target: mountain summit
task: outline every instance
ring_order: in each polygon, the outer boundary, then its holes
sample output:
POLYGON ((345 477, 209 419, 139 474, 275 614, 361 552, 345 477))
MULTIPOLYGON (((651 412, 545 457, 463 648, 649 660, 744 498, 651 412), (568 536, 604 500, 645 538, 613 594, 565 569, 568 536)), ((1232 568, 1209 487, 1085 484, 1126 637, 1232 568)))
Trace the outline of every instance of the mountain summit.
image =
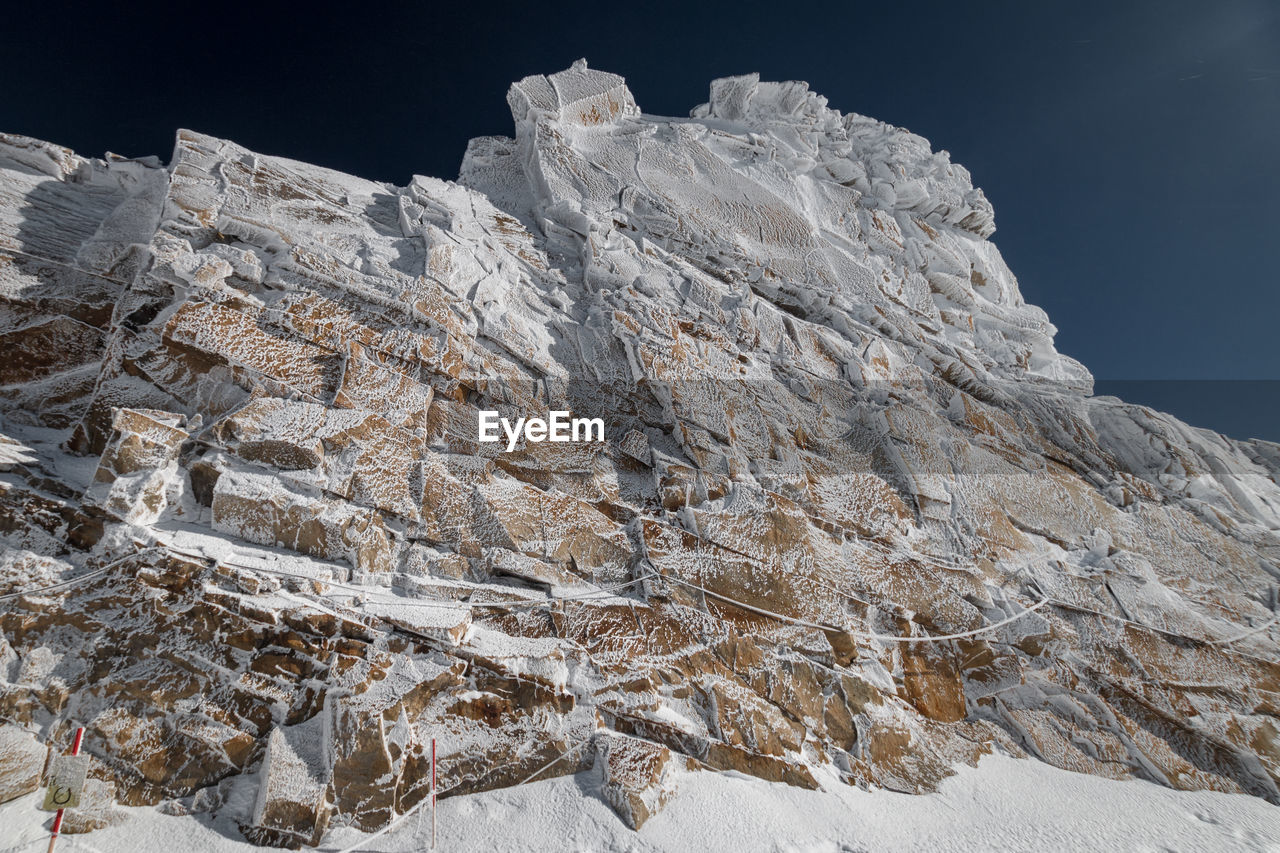
POLYGON ((378 830, 428 797, 433 738, 442 793, 461 794, 592 769, 619 817, 635 829, 670 800, 684 774, 730 771, 809 788, 847 784, 920 792, 995 749, 1086 773, 1280 799, 1280 671, 1276 608, 1280 553, 1280 445, 1231 440, 1113 398, 1092 397, 1089 371, 1055 350, 1048 316, 1025 302, 992 239, 995 213, 965 169, 909 131, 831 108, 804 83, 725 77, 687 119, 644 115, 621 77, 579 64, 510 87, 515 136, 472 139, 455 183, 417 176, 406 188, 371 182, 180 130, 171 160, 90 159, 27 137, 0 136, 0 700, 2 776, 38 782, 39 739, 61 743, 78 723, 93 761, 83 829, 123 820, 112 802, 233 815, 247 839, 280 846, 318 845, 331 826, 378 830), (509 419, 599 418, 604 440, 481 440, 483 412, 509 419))

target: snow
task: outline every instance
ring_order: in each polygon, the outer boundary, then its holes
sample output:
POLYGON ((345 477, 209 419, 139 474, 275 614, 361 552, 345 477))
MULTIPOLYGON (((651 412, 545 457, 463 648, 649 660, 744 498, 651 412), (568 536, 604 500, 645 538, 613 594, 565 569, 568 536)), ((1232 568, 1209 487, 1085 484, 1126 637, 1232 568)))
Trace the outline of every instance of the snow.
MULTIPOLYGON (((637 833, 628 830, 599 795, 599 781, 592 772, 438 801, 438 849, 452 853, 473 851, 582 850, 640 853, 695 850, 835 853, 909 851, 1038 850, 1071 851, 1280 851, 1280 809, 1252 797, 1206 792, 1179 792, 1141 781, 1115 781, 1059 770, 1035 761, 992 754, 974 768, 962 767, 932 795, 912 796, 882 790, 864 791, 835 783, 829 791, 809 791, 734 774, 681 773, 676 783, 678 795, 637 833)), ((130 820, 87 837, 63 836, 60 848, 107 852, 176 849, 217 852, 255 849, 240 839, 231 814, 178 820, 151 808, 125 809, 130 820)), ((1 853, 44 849, 48 814, 37 810, 37 793, 0 805, 0 822, 10 843, 1 853)), ((393 853, 421 850, 430 846, 430 813, 426 809, 363 849, 393 853)), ((329 835, 320 849, 332 850, 360 842, 361 834, 343 829, 329 835)))
MULTIPOLYGON (((573 712, 512 713, 498 728, 447 710, 488 693, 466 683, 410 721, 416 745, 456 724, 442 759, 485 762, 489 773, 610 706, 697 738, 720 739, 716 704, 688 696, 711 675, 789 703, 789 675, 774 681, 773 660, 836 675, 823 634, 790 626, 829 626, 866 641, 857 670, 887 703, 851 754, 835 747, 811 708, 791 712, 810 729, 804 758, 831 790, 816 793, 708 771, 684 776, 670 806, 634 835, 621 826, 586 775, 446 801, 444 849, 913 849, 1174 847, 1255 849, 1280 833, 1264 800, 1125 785, 993 757, 920 799, 844 787, 831 774, 869 756, 895 721, 911 728, 912 757, 990 737, 993 725, 1028 753, 1102 775, 1134 773, 1207 787, 1237 785, 1276 800, 1273 720, 1280 453, 1273 444, 1235 442, 1111 398, 1088 398, 1089 372, 1053 349, 1053 324, 1024 300, 990 236, 995 215, 964 169, 903 129, 833 110, 803 83, 724 78, 687 120, 641 114, 621 78, 579 65, 557 75, 528 77, 511 90, 516 139, 487 137, 470 145, 457 184, 418 177, 406 188, 378 185, 182 131, 172 168, 83 161, 60 149, 25 142, 7 156, 40 163, 39 176, 82 170, 90 183, 40 179, 76 216, 39 215, 46 261, 115 269, 112 231, 148 261, 128 299, 163 293, 129 349, 149 378, 118 370, 97 343, 55 365, 102 376, 79 391, 105 405, 174 406, 209 422, 197 439, 213 506, 177 490, 160 517, 106 527, 96 561, 138 540, 219 563, 182 601, 232 600, 251 614, 326 613, 367 628, 391 665, 362 664, 327 684, 359 693, 369 714, 457 662, 574 695, 573 712), (608 429, 624 442, 581 453, 533 444, 511 457, 475 442, 476 403, 531 414, 592 393, 624 404, 608 429), (907 673, 903 655, 982 633, 992 662, 907 673), (721 637, 753 634, 762 660, 728 676, 706 653, 721 637), (910 683, 961 685, 957 708, 903 700, 910 683), (437 640, 431 664, 390 646, 385 627, 437 640), (1101 694, 1116 694, 1136 720, 1118 721, 1101 694), (1184 762, 1186 736, 1214 760, 1184 762), (146 180, 130 202, 117 177, 146 180), (927 713, 964 724, 947 730, 916 716, 927 713)), ((17 432, 0 440, 0 490, 70 518, 97 462, 61 451, 80 409, 41 414, 51 386, 25 382, 4 404, 17 432)), ((135 832, 106 828, 89 839, 94 848, 232 849, 250 809, 225 806, 218 822, 132 810, 135 832)), ((0 540, 0 596, 75 577, 57 536, 33 524, 0 540)), ((27 632, 0 649, 34 692, 84 663, 87 651, 27 632)), ((52 296, 130 317, 138 303, 51 277, 52 296)), ((0 249, 10 210, 37 208, 27 168, 0 179, 0 249)), ((271 714, 313 685, 246 672, 271 714)), ((171 625, 156 642, 198 670, 215 655, 171 625)), ((40 279, 16 263, 0 282, 34 301, 40 279)), ((421 848, 421 833, 411 825, 379 838, 377 850, 421 848)), ((260 772, 254 757, 233 776, 251 801, 260 772)), ((813 702, 859 713, 834 682, 813 702)), ((363 808, 354 794, 337 805, 334 826, 346 827, 363 808)), ((11 331, 38 353, 47 340, 17 319, 11 331)), ((185 741, 172 740, 156 761, 177 768, 185 741)), ((0 837, 28 819, 3 806, 0 837)), ((83 324, 53 318, 73 343, 83 324)), ((360 839, 341 828, 329 846, 360 839)))

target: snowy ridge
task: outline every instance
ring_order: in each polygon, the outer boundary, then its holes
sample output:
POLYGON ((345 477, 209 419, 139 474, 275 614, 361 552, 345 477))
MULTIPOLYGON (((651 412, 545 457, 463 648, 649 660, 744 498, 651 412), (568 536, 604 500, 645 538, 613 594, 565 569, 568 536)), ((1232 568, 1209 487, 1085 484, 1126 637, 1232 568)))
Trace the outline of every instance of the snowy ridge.
POLYGON ((1054 349, 1052 323, 1024 299, 991 239, 995 214, 966 171, 907 131, 831 108, 804 84, 723 78, 688 119, 644 115, 621 78, 580 64, 511 86, 515 136, 472 140, 455 183, 417 176, 406 188, 372 182, 180 130, 171 160, 85 159, 45 142, 0 137, 0 450, 0 720, 53 741, 81 722, 102 788, 98 830, 125 818, 110 802, 216 816, 255 843, 297 847, 383 828, 427 800, 430 739, 440 744, 441 786, 455 796, 590 769, 622 825, 639 830, 696 774, 725 770, 806 789, 851 785, 921 793, 991 751, 1036 758, 1063 769, 1280 800, 1277 582, 1280 578, 1280 447, 1232 440, 1116 399, 1091 397, 1088 370, 1054 349), (605 443, 493 445, 477 441, 479 410, 524 418, 557 408, 606 420, 605 443))

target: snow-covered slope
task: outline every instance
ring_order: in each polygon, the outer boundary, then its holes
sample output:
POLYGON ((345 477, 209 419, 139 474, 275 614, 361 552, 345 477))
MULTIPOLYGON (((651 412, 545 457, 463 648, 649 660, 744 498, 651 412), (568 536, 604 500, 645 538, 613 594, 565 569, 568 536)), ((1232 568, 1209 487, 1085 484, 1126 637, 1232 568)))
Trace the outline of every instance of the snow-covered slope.
MULTIPOLYGON (((671 804, 637 833, 620 822, 604 801, 599 774, 591 772, 438 801, 435 849, 456 853, 522 853, 526 851, 592 851, 598 853, 662 853, 756 851, 772 853, 893 853, 1050 850, 1065 853, 1090 853, 1101 850, 1160 851, 1275 852, 1280 834, 1280 810, 1255 798, 1205 791, 1177 792, 1138 780, 1116 781, 1059 770, 1041 762, 993 756, 942 781, 937 792, 921 796, 837 785, 816 792, 736 774, 685 773, 676 778, 671 804)), ((171 816, 153 806, 121 810, 128 818, 85 839, 68 837, 58 843, 73 850, 216 850, 236 853, 251 850, 227 815, 171 816)), ((433 827, 429 810, 410 816, 376 839, 350 829, 335 831, 326 841, 326 848, 409 853, 430 848, 433 827)), ((17 850, 44 851, 48 835, 30 795, 0 806, 0 821, 17 850)))
POLYGON ((418 177, 406 188, 373 183, 181 130, 171 161, 86 158, 17 136, 0 141, 0 490, 0 719, 56 743, 82 722, 99 781, 100 825, 119 818, 109 801, 223 815, 259 844, 319 844, 330 829, 377 830, 424 801, 431 739, 439 742, 442 789, 457 795, 595 767, 602 797, 633 828, 664 807, 689 771, 733 771, 805 788, 850 784, 919 793, 993 749, 1092 774, 1280 799, 1276 585, 1280 577, 1280 446, 1230 440, 1112 398, 1091 398, 1089 372, 1055 350, 1048 317, 1025 302, 993 242, 994 212, 965 170, 909 132, 831 109, 803 84, 721 79, 687 120, 643 115, 621 78, 579 65, 510 88, 516 136, 473 139, 456 183, 418 177), (479 442, 478 411, 493 409, 513 419, 562 410, 605 420, 604 443, 479 442))

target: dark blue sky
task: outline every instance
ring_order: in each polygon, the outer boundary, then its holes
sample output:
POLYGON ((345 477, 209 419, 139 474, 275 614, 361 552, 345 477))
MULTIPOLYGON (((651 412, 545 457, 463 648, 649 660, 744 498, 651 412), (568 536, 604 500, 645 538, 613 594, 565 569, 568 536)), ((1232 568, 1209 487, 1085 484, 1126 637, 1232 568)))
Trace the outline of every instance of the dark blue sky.
MULTIPOLYGON (((528 73, 558 71, 578 57, 624 75, 646 112, 682 115, 703 100, 712 77, 758 70, 767 79, 805 79, 835 107, 906 125, 967 166, 995 206, 998 243, 1029 300, 1044 307, 1059 328, 1058 348, 1080 359, 1101 379, 1280 380, 1280 292, 1275 251, 1280 244, 1280 3, 1258 0, 1188 2, 774 3, 669 4, 665 3, 361 4, 327 12, 323 4, 286 4, 290 12, 207 4, 169 4, 150 12, 101 4, 78 12, 46 2, 10 14, 0 41, 6 71, 0 81, 0 129, 50 139, 85 153, 169 154, 175 127, 184 126, 233 139, 249 147, 402 184, 414 173, 453 177, 469 136, 511 131, 504 96, 508 83, 528 73)), ((1238 437, 1280 438, 1280 382, 1122 385, 1125 395, 1238 437)))

